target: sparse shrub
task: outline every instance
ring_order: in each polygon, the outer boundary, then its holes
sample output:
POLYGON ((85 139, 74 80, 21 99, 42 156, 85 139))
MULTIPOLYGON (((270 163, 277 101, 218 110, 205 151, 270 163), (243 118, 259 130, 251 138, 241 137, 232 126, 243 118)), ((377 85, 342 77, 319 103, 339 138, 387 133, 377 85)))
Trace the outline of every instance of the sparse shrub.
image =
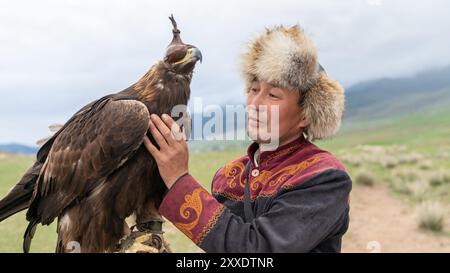
POLYGON ((450 158, 450 152, 448 151, 441 151, 437 154, 437 158, 438 157, 442 159, 446 159, 450 158))
POLYGON ((450 183, 450 175, 449 173, 437 172, 439 173, 435 173, 430 176, 429 181, 430 185, 434 187, 449 183, 450 183))
POLYGON ((391 156, 387 156, 389 157, 384 157, 384 158, 380 160, 380 165, 386 168, 392 169, 396 167, 398 164, 398 160, 395 158, 391 156))
POLYGON ((418 200, 416 201, 421 201, 425 199, 427 193, 429 188, 429 185, 427 181, 425 180, 418 180, 413 183, 409 184, 408 187, 414 199, 418 200))
POLYGON ((368 153, 376 154, 380 154, 385 153, 386 148, 382 146, 368 145, 360 145, 358 148, 362 151, 368 153))
POLYGON ((375 184, 376 180, 376 178, 374 174, 369 171, 365 170, 361 170, 355 177, 355 182, 358 184, 366 186, 372 186, 375 184))
POLYGON ((398 193, 407 195, 411 194, 411 191, 407 183, 400 179, 396 178, 390 178, 389 184, 390 184, 391 189, 398 193))
POLYGON ((359 167, 361 165, 362 161, 359 157, 352 155, 346 155, 341 157, 344 162, 348 164, 352 165, 356 167, 359 167))
POLYGON ((418 212, 418 223, 420 228, 433 231, 434 232, 439 232, 443 230, 446 211, 439 203, 435 202, 428 201, 423 203, 419 205, 417 212, 418 212))
POLYGON ((399 157, 399 163, 402 164, 415 164, 422 160, 422 155, 417 153, 413 153, 409 154, 403 155, 399 157))
POLYGON ((398 178, 402 180, 403 182, 407 182, 408 183, 417 181, 422 179, 422 174, 414 169, 408 169, 406 170, 401 170, 394 172, 393 176, 398 178))
POLYGON ((419 167, 420 169, 424 170, 428 170, 432 168, 433 164, 431 160, 424 160, 420 162, 419 167))

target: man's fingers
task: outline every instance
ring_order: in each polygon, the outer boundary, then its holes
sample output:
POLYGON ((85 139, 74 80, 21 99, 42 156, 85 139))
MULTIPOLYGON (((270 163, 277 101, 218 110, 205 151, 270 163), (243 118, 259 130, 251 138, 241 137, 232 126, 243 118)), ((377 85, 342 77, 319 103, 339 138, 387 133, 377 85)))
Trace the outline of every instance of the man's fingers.
POLYGON ((162 119, 158 116, 154 114, 151 115, 151 120, 162 135, 167 143, 170 145, 171 145, 174 143, 174 139, 172 135, 171 130, 162 119))
POLYGON ((159 155, 160 151, 152 144, 149 138, 145 135, 143 141, 144 145, 150 153, 155 159, 159 157, 159 155))
POLYGON ((161 115, 162 119, 167 126, 167 127, 172 128, 173 125, 175 124, 177 126, 176 122, 168 115, 166 114, 161 115))
POLYGON ((165 139, 164 137, 155 125, 151 119, 149 122, 149 130, 152 135, 159 146, 163 151, 166 147, 167 149, 168 144, 165 139))
POLYGON ((186 140, 186 138, 182 130, 178 124, 170 116, 166 114, 162 114, 162 119, 165 123, 170 129, 173 137, 176 141, 186 140))

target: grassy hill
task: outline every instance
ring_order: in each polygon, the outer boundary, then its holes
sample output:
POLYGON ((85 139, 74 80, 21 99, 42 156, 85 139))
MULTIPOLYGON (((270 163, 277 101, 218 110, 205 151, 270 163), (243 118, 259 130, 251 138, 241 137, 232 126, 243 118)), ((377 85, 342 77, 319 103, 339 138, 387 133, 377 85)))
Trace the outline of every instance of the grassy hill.
MULTIPOLYGON (((444 217, 449 218, 450 193, 450 78, 450 68, 422 73, 412 77, 399 79, 383 79, 360 84, 347 90, 347 109, 342 129, 337 136, 329 140, 319 141, 317 145, 332 152, 345 164, 356 185, 369 185, 379 183, 386 185, 400 198, 413 207, 429 201, 437 202, 447 209, 443 212, 444 217)), ((190 168, 193 175, 209 190, 212 177, 219 167, 245 153, 247 143, 243 142, 195 142, 191 144, 190 168)), ((5 195, 32 163, 33 158, 26 156, 16 156, 0 153, 0 197, 5 195)), ((23 212, 0 223, 0 252, 21 252, 22 236, 27 224, 23 212)), ((39 227, 31 248, 32 252, 53 252, 56 238, 54 223, 51 227, 39 227)), ((169 223, 165 223, 166 237, 172 245, 174 251, 183 252, 200 251, 197 247, 169 223)))
POLYGON ((427 71, 408 77, 391 79, 386 78, 360 83, 346 89, 346 106, 345 119, 349 121, 368 120, 375 120, 407 115, 438 108, 448 107, 450 104, 450 66, 444 68, 427 71))
POLYGON ((28 155, 35 154, 38 150, 38 148, 37 147, 33 147, 21 144, 14 143, 11 143, 7 144, 0 144, 0 152, 4 152, 12 154, 17 154, 28 155))
MULTIPOLYGON (((192 153, 190 160, 191 172, 196 179, 203 184, 208 191, 210 187, 211 180, 216 171, 227 162, 243 154, 243 150, 228 151, 201 153, 192 153)), ((27 225, 25 218, 24 211, 11 217, 0 223, 0 252, 22 252, 22 238, 27 225)), ((0 198, 4 196, 9 190, 20 178, 33 161, 33 157, 29 156, 3 155, 0 159, 0 198)), ((50 226, 39 226, 32 243, 31 252, 53 252, 56 244, 56 224, 54 223, 50 226)), ((199 251, 199 249, 180 232, 169 223, 166 223, 165 231, 173 250, 178 252, 187 251, 199 251)))
POLYGON ((426 110, 408 115, 395 116, 391 118, 370 120, 344 120, 343 125, 339 133, 332 139, 319 142, 322 146, 330 148, 346 148, 361 144, 372 145, 408 145, 413 146, 417 149, 439 149, 439 146, 450 144, 450 109, 440 108, 426 110))
MULTIPOLYGON (((438 111, 428 111, 404 117, 381 121, 344 124, 343 130, 334 138, 330 140, 317 142, 318 145, 333 152, 340 160, 344 162, 356 184, 360 183, 356 177, 362 172, 369 172, 374 182, 386 184, 401 198, 414 207, 425 200, 432 200, 437 201, 448 206, 450 198, 450 173, 450 137, 450 110, 442 109, 438 111), (427 185, 418 187, 424 180, 427 185)), ((209 190, 212 177, 219 167, 245 153, 245 147, 236 146, 231 149, 205 152, 191 151, 190 163, 191 173, 209 190)), ((21 252, 22 236, 27 224, 23 212, 0 223, 0 252, 21 252)), ((0 159, 0 196, 4 195, 14 184, 33 161, 33 157, 4 155, 0 159)), ((49 227, 39 227, 31 248, 32 252, 53 252, 56 238, 56 227, 54 223, 49 227)), ((181 252, 196 252, 201 250, 169 223, 165 224, 166 235, 174 251, 181 252)))

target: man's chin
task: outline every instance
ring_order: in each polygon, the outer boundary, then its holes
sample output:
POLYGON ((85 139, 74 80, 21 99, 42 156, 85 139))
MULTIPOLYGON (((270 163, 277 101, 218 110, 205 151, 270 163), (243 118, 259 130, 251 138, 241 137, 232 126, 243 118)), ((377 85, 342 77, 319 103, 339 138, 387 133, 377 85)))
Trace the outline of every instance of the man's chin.
POLYGON ((258 132, 250 131, 250 133, 247 129, 247 134, 250 139, 260 145, 260 148, 263 150, 268 150, 266 151, 274 150, 278 148, 279 144, 278 138, 272 137, 271 136, 264 138, 259 134, 256 133, 258 132))

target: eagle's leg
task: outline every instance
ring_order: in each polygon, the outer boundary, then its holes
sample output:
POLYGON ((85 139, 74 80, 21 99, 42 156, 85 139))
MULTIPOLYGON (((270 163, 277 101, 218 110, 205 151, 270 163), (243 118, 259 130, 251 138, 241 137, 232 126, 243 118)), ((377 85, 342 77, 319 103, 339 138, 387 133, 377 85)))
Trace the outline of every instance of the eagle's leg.
POLYGON ((172 252, 168 243, 164 238, 162 228, 163 220, 157 209, 155 199, 151 198, 145 204, 145 205, 137 209, 134 214, 134 219, 136 224, 129 235, 120 240, 117 251, 120 252, 157 253, 163 253, 172 252))
POLYGON ((58 218, 57 232, 58 234, 57 243, 55 253, 77 253, 81 252, 81 246, 78 237, 76 233, 76 228, 73 221, 75 215, 70 211, 73 211, 69 209, 58 218))
POLYGON ((158 211, 155 201, 153 199, 149 199, 142 207, 137 209, 136 214, 136 226, 139 231, 145 231, 149 232, 162 233, 162 224, 163 220, 161 216, 158 211))
POLYGON ((163 220, 160 214, 158 213, 155 199, 149 198, 145 204, 137 209, 133 215, 133 219, 130 219, 130 222, 133 221, 137 224, 132 229, 131 233, 120 240, 118 245, 117 252, 128 252, 157 253, 171 252, 169 245, 163 236, 162 227, 163 220))

